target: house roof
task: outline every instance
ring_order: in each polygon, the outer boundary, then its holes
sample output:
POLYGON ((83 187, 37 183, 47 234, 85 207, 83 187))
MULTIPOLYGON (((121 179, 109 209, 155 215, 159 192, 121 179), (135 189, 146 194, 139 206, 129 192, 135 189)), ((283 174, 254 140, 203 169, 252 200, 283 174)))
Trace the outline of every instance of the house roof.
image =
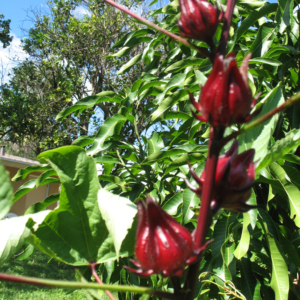
POLYGON ((25 158, 7 154, 3 155, 0 154, 0 158, 4 166, 6 166, 22 168, 32 165, 39 165, 40 163, 38 161, 25 158))

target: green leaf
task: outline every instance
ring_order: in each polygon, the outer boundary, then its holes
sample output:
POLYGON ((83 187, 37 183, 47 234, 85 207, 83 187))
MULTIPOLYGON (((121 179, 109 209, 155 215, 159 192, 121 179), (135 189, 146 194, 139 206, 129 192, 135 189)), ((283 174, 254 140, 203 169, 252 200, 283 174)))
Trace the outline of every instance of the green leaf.
POLYGON ((154 153, 153 154, 148 156, 142 163, 143 164, 147 165, 160 160, 164 158, 171 157, 169 156, 185 153, 186 151, 182 149, 171 149, 173 150, 161 151, 154 153))
POLYGON ((221 255, 220 250, 225 241, 227 237, 228 232, 228 228, 230 220, 230 217, 228 216, 224 213, 222 213, 219 217, 214 227, 213 237, 213 241, 211 245, 212 253, 214 259, 218 258, 216 257, 221 255))
POLYGON ((276 46, 271 48, 265 55, 264 53, 264 57, 269 57, 269 58, 274 56, 277 57, 282 54, 287 53, 292 53, 296 54, 294 48, 290 46, 283 46, 279 45, 281 46, 276 46))
POLYGON ((282 33, 283 33, 287 26, 288 26, 291 24, 291 20, 293 16, 293 6, 294 1, 292 0, 279 0, 278 3, 279 4, 277 12, 275 18, 277 22, 279 25, 279 32, 282 33))
POLYGON ((261 9, 252 11, 241 23, 236 32, 233 38, 234 40, 238 41, 241 36, 252 26, 254 26, 255 22, 261 18, 273 12, 275 12, 278 6, 278 4, 276 3, 271 3, 273 4, 268 4, 264 5, 261 9))
POLYGON ((296 103, 291 107, 286 110, 286 114, 289 120, 291 129, 296 128, 300 128, 300 120, 299 116, 300 112, 300 102, 296 103))
MULTIPOLYGON (((166 82, 162 81, 153 81, 149 82, 143 85, 139 90, 138 94, 139 96, 142 95, 143 92, 149 89, 154 86, 162 86, 166 85, 166 82)), ((143 96, 145 94, 144 92, 143 96)))
POLYGON ((300 164, 300 157, 297 156, 293 154, 289 153, 290 154, 287 154, 283 156, 282 155, 282 159, 283 159, 289 162, 297 164, 300 164))
POLYGON ((257 283, 255 278, 252 272, 250 259, 246 258, 241 258, 240 266, 241 270, 241 276, 242 288, 241 290, 243 294, 246 298, 248 300, 253 300, 254 298, 254 296, 256 284, 257 283))
POLYGON ((174 63, 168 67, 165 71, 165 73, 172 73, 177 72, 188 67, 193 66, 199 66, 200 69, 205 68, 207 68, 211 66, 211 63, 209 59, 203 59, 197 58, 191 57, 193 58, 187 58, 180 61, 174 63))
POLYGON ((186 75, 185 73, 180 73, 178 74, 177 74, 171 78, 164 89, 163 93, 159 94, 156 99, 157 99, 158 103, 160 103, 164 98, 166 94, 174 88, 176 87, 178 88, 182 88, 183 86, 186 75))
POLYGON ((213 241, 211 244, 212 253, 213 261, 213 269, 215 273, 223 279, 226 280, 226 276, 228 279, 229 273, 228 275, 229 271, 223 258, 222 252, 219 250, 223 248, 224 243, 227 243, 228 235, 228 229, 230 224, 235 220, 235 216, 229 215, 231 214, 227 215, 224 211, 219 217, 214 227, 213 237, 213 241))
POLYGON ((126 120, 126 117, 122 115, 114 115, 106 120, 102 125, 100 129, 95 138, 93 145, 88 149, 87 154, 92 156, 108 148, 110 146, 105 145, 105 141, 108 137, 112 136, 115 132, 115 128, 119 126, 122 126, 126 120))
POLYGON ((117 158, 112 157, 107 155, 103 155, 105 156, 94 157, 94 161, 97 163, 112 164, 121 164, 120 160, 117 158))
POLYGON ((126 46, 126 47, 121 48, 118 52, 110 55, 106 56, 106 58, 117 57, 121 57, 121 56, 129 54, 130 50, 134 47, 131 46, 131 47, 126 46))
POLYGON ((242 234, 238 247, 235 249, 234 254, 235 257, 240 260, 241 258, 245 256, 248 251, 250 243, 250 234, 248 228, 248 227, 250 224, 250 217, 248 213, 246 212, 247 213, 243 213, 243 225, 242 234))
POLYGON ((183 191, 183 197, 182 216, 182 223, 185 224, 189 222, 192 218, 194 216, 194 212, 190 209, 195 207, 200 204, 200 200, 198 196, 188 188, 183 191))
MULTIPOLYGON (((269 40, 276 30, 276 25, 272 23, 267 23, 259 27, 259 29, 256 38, 252 44, 248 52, 246 53, 255 53, 255 51, 261 49, 262 46, 265 41, 269 40)), ((261 53, 257 53, 260 55, 254 55, 256 56, 260 56, 261 53)))
POLYGON ((28 259, 29 256, 33 254, 34 250, 34 246, 30 244, 26 243, 25 244, 26 248, 21 253, 17 255, 16 260, 20 261, 28 259))
POLYGON ((119 41, 115 43, 112 47, 113 48, 121 47, 128 43, 132 38, 135 38, 147 35, 148 34, 154 34, 154 31, 150 29, 146 28, 147 29, 142 29, 131 32, 128 33, 123 36, 119 41))
POLYGON ((8 173, 5 169, 0 160, 0 220, 8 213, 13 203, 12 198, 13 200, 13 187, 10 181, 10 178, 8 173))
POLYGON ((207 80, 207 78, 201 71, 197 70, 195 70, 195 74, 197 79, 197 81, 200 86, 204 86, 207 80))
POLYGON ((270 285, 273 290, 275 294, 275 300, 288 300, 289 282, 289 278, 288 269, 285 260, 280 251, 278 242, 270 232, 265 219, 262 218, 261 221, 264 227, 265 235, 267 239, 269 246, 271 256, 272 264, 272 275, 270 285))
MULTIPOLYGON (((252 230, 254 230, 256 226, 257 220, 257 209, 252 209, 247 212, 248 213, 250 218, 250 222, 252 230)), ((246 203, 246 204, 255 206, 257 205, 256 196, 254 190, 252 189, 250 198, 249 199, 246 203)))
POLYGON ((285 237, 283 235, 280 231, 279 233, 279 241, 282 246, 283 250, 287 253, 289 261, 293 263, 298 268, 300 268, 300 264, 299 251, 297 251, 292 243, 285 237))
MULTIPOLYGON (((278 116, 275 116, 266 122, 243 134, 238 137, 239 143, 239 153, 249 149, 254 148, 255 150, 255 155, 254 162, 260 159, 266 155, 269 142, 273 131, 275 127, 278 116)), ((276 88, 269 93, 261 102, 263 105, 262 110, 257 118, 258 118, 273 109, 281 105, 284 101, 281 84, 279 84, 276 88)))
POLYGON ((180 193, 177 193, 173 196, 165 201, 163 204, 162 208, 170 215, 174 215, 177 213, 179 205, 182 203, 183 203, 183 192, 178 192, 180 193))
POLYGON ((129 61, 121 67, 121 68, 117 73, 117 75, 120 75, 128 71, 129 71, 130 68, 142 59, 142 53, 139 54, 135 56, 129 61))
POLYGON ((260 162, 256 169, 257 172, 262 169, 264 168, 273 162, 282 157, 296 148, 300 145, 300 130, 292 130, 283 138, 279 140, 276 141, 270 148, 265 156, 260 162))
POLYGON ((170 96, 169 96, 165 99, 162 102, 152 115, 151 120, 152 122, 156 121, 161 120, 161 115, 165 113, 168 110, 180 100, 188 100, 188 95, 187 91, 183 90, 178 90, 180 91, 177 91, 170 96))
POLYGON ((102 262, 117 258, 112 248, 112 240, 109 236, 105 223, 101 216, 98 206, 97 194, 100 187, 97 175, 96 165, 93 158, 87 156, 85 152, 82 148, 74 146, 66 146, 57 149, 48 151, 39 155, 39 160, 43 163, 49 163, 56 172, 61 182, 60 204, 58 208, 48 214, 44 221, 37 228, 33 222, 28 225, 32 231, 30 242, 43 252, 59 260, 72 265, 87 265, 91 262, 102 262))
MULTIPOLYGON (((39 187, 40 186, 52 183, 60 183, 59 179, 51 177, 44 178, 43 173, 41 176, 36 179, 33 179, 28 181, 18 188, 14 195, 13 199, 13 203, 14 203, 22 197, 31 191, 39 187)), ((51 171, 52 173, 52 170, 48 170, 51 171)))
POLYGON ((26 210, 24 215, 31 214, 33 214, 44 210, 50 205, 54 203, 59 201, 59 194, 57 193, 55 194, 53 194, 47 197, 44 201, 35 203, 32 205, 26 210))
POLYGON ((33 179, 28 181, 20 187, 18 189, 15 193, 14 195, 13 202, 15 202, 23 196, 32 190, 36 188, 36 179, 33 179))
POLYGON ((300 227, 300 200, 299 202, 300 196, 300 185, 299 183, 299 188, 290 181, 286 175, 286 170, 288 170, 292 178, 298 183, 300 172, 295 169, 287 167, 282 168, 282 167, 275 163, 271 163, 270 166, 270 170, 273 175, 278 181, 282 190, 282 192, 274 187, 284 198, 288 199, 290 206, 290 216, 294 221, 297 226, 300 227))
POLYGON ((40 186, 45 184, 45 182, 50 183, 51 181, 56 183, 60 183, 58 179, 56 178, 51 177, 51 176, 55 176, 57 175, 55 171, 51 169, 49 170, 48 170, 43 173, 36 179, 36 183, 35 187, 38 188, 40 186))
POLYGON ((9 259, 12 255, 16 253, 20 247, 24 244, 26 238, 30 236, 31 232, 26 226, 26 224, 29 219, 33 219, 37 224, 41 223, 44 219, 51 211, 43 211, 36 214, 34 214, 23 216, 6 219, 0 221, 0 266, 9 259))
POLYGON ((121 180, 118 176, 108 175, 99 175, 98 178, 101 182, 102 179, 102 181, 106 181, 117 184, 118 185, 123 187, 127 185, 127 183, 126 182, 121 180))
MULTIPOLYGON (((118 258, 121 247, 122 243, 126 236, 128 231, 132 226, 134 218, 137 212, 136 205, 126 198, 115 195, 103 189, 98 192, 98 203, 101 214, 104 220, 105 220, 106 226, 113 240, 116 254, 118 258)), ((135 231, 135 228, 132 229, 135 231)))
POLYGON ((50 169, 50 167, 46 165, 32 165, 23 169, 19 169, 15 176, 12 179, 12 181, 17 181, 24 180, 30 173, 34 172, 38 172, 45 171, 50 169))
POLYGON ((160 151, 163 147, 164 149, 164 143, 162 139, 158 134, 157 132, 154 132, 152 136, 148 141, 148 156, 149 156, 155 153, 160 151))
POLYGON ((250 0, 252 1, 246 0, 238 0, 237 3, 239 5, 241 5, 251 9, 255 9, 260 7, 264 5, 267 2, 265 1, 258 1, 250 0))
POLYGON ((114 102, 119 103, 121 99, 117 96, 115 92, 110 91, 106 91, 98 94, 86 97, 82 99, 76 103, 74 105, 63 110, 57 115, 56 120, 60 121, 64 120, 67 116, 76 111, 81 110, 88 109, 86 108, 92 107, 97 104, 103 102, 114 102))
POLYGON ((233 253, 235 246, 235 244, 234 243, 229 246, 228 247, 227 239, 223 244, 221 248, 222 264, 222 268, 221 268, 223 272, 222 276, 221 273, 219 271, 219 276, 221 275, 221 278, 225 279, 226 280, 231 280, 232 278, 231 274, 228 267, 234 257, 233 253))
POLYGON ((279 61, 275 59, 267 58, 254 58, 249 60, 249 64, 265 64, 273 66, 279 66, 283 64, 279 61))
POLYGON ((72 145, 75 146, 84 147, 89 145, 93 143, 95 136, 89 136, 83 135, 85 136, 81 136, 72 142, 72 145))
POLYGON ((190 153, 192 154, 188 154, 182 155, 175 159, 167 168, 164 172, 163 178, 169 174, 169 173, 175 169, 179 168, 180 166, 187 165, 188 160, 191 164, 198 162, 199 163, 204 160, 205 160, 205 156, 203 154, 199 153, 190 153))

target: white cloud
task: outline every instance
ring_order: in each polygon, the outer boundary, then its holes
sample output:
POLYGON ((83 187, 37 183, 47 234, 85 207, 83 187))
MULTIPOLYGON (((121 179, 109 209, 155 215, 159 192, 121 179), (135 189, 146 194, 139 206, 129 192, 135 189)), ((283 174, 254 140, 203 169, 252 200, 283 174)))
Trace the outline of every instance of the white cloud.
POLYGON ((2 84, 6 82, 8 82, 9 78, 8 74, 12 68, 16 66, 19 62, 25 59, 25 58, 29 56, 22 50, 21 45, 21 39, 17 37, 13 32, 9 33, 13 36, 13 39, 11 43, 8 47, 4 49, 2 43, 0 46, 0 84, 2 84))
POLYGON ((75 17, 80 18, 81 18, 85 15, 87 15, 91 16, 91 12, 89 10, 82 6, 77 6, 74 11, 74 13, 73 11, 75 17))

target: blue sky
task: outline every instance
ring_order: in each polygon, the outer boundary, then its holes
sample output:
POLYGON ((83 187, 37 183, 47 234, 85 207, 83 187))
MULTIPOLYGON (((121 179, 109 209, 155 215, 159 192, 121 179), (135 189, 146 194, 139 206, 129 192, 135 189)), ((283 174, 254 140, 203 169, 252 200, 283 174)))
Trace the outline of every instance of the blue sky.
MULTIPOLYGON (((33 25, 32 19, 34 18, 32 11, 36 11, 40 13, 47 13, 48 9, 47 0, 0 0, 0 14, 4 15, 5 19, 11 19, 10 28, 11 29, 10 33, 13 37, 13 40, 9 47, 3 49, 2 44, 0 46, 0 85, 6 82, 8 82, 9 78, 8 74, 10 69, 18 64, 18 62, 23 60, 26 58, 26 54, 22 51, 21 44, 21 40, 26 35, 26 31, 32 27, 33 25), (22 30, 23 28, 25 32, 22 30)), ((82 16, 85 12, 84 8, 77 7, 75 14, 82 16)))
POLYGON ((19 60, 26 58, 26 54, 22 50, 20 46, 21 44, 21 40, 24 36, 22 29, 28 30, 32 25, 32 21, 30 21, 30 17, 34 16, 30 13, 31 9, 38 10, 45 10, 47 6, 46 0, 0 0, 1 3, 0 8, 0 14, 4 15, 5 19, 11 19, 10 28, 11 29, 10 34, 13 36, 13 40, 10 46, 4 49, 0 44, 0 75, 4 74, 0 78, 0 85, 8 81, 9 77, 8 76, 9 70, 17 64, 19 60))
POLYGON ((23 27, 27 28, 27 29, 31 27, 32 23, 25 20, 28 19, 27 12, 31 9, 42 9, 46 7, 46 0, 1 0, 0 13, 5 15, 5 19, 11 19, 11 30, 18 38, 22 37, 22 32, 20 28, 23 27))

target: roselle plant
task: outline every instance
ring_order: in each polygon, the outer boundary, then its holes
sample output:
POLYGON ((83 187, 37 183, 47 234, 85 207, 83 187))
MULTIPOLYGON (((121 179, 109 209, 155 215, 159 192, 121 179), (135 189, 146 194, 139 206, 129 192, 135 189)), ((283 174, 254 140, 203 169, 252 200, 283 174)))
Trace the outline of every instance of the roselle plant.
POLYGON ((152 12, 155 23, 144 19, 111 0, 105 1, 124 11, 152 29, 146 28, 127 34, 112 47, 112 57, 120 57, 139 44, 146 43, 143 53, 131 58, 118 72, 120 76, 141 61, 144 68, 141 77, 121 94, 107 91, 83 99, 59 114, 56 119, 62 120, 74 113, 78 116, 85 110, 106 102, 116 103, 118 113, 106 119, 95 136, 82 136, 70 145, 39 154, 40 166, 29 167, 16 174, 14 180, 23 180, 33 171, 44 171, 40 177, 20 187, 13 197, 6 173, 1 170, 1 216, 5 215, 11 205, 27 192, 41 185, 56 181, 61 183, 60 195, 50 195, 42 204, 30 206, 24 216, 0 222, 1 232, 0 264, 9 259, 25 241, 56 260, 75 266, 78 282, 52 281, 0 273, 0 280, 54 287, 85 288, 89 298, 103 299, 204 299, 300 299, 298 283, 300 267, 299 243, 300 211, 299 153, 296 147, 300 146, 298 77, 299 26, 293 2, 268 3, 259 1, 210 3, 203 0, 173 2, 152 12), (52 212, 43 209, 59 199, 59 207, 52 212), (161 23, 155 16, 164 13, 161 23), (92 290, 105 291, 105 295, 92 290), (89 283, 92 277, 97 283, 89 283))

